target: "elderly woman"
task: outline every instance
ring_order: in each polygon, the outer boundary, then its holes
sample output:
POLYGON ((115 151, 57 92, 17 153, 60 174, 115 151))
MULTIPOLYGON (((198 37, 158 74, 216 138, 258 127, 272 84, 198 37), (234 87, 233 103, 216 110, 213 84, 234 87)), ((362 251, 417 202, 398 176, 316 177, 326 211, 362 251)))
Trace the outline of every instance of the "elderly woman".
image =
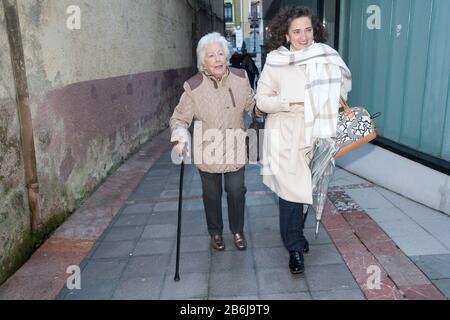
POLYGON ((346 98, 351 88, 351 75, 346 65, 335 50, 323 43, 326 39, 326 32, 320 20, 307 7, 289 7, 280 11, 270 24, 269 46, 271 51, 267 57, 265 66, 260 78, 256 97, 258 110, 267 113, 263 146, 263 182, 279 196, 280 231, 284 245, 290 254, 289 265, 291 273, 298 274, 304 271, 303 253, 309 252, 309 245, 303 233, 303 205, 312 204, 312 196, 311 173, 309 164, 312 158, 313 144, 321 138, 335 137, 340 95, 346 98))
POLYGON ((254 96, 245 71, 241 69, 230 68, 226 65, 230 55, 227 42, 219 33, 210 33, 200 39, 197 49, 197 64, 199 72, 184 83, 184 92, 170 120, 170 126, 172 131, 171 142, 175 144, 176 151, 181 156, 189 152, 189 135, 187 129, 195 119, 193 145, 194 164, 198 167, 202 183, 204 208, 205 208, 208 231, 211 237, 211 246, 218 251, 224 250, 222 210, 222 176, 224 178, 227 195, 229 226, 234 238, 234 243, 238 250, 245 250, 247 246, 244 230, 244 216, 246 188, 244 182, 246 155, 245 133, 243 116, 244 112, 251 113, 255 104, 254 96))

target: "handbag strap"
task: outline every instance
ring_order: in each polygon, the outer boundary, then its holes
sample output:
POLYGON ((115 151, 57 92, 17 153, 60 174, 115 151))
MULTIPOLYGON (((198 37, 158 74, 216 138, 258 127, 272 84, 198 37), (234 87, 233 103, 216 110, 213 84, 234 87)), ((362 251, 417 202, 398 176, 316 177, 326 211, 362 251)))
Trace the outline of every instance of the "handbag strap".
POLYGON ((346 113, 349 118, 353 118, 354 116, 353 112, 352 112, 350 107, 345 99, 341 96, 340 97, 340 104, 341 104, 343 108, 345 113, 346 113))

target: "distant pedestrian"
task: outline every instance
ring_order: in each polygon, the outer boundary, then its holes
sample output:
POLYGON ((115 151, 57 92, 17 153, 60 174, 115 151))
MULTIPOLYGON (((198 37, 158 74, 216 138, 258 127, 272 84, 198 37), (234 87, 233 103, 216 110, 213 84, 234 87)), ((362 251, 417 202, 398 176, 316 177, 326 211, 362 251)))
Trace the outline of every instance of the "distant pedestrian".
POLYGON ((194 147, 194 162, 198 168, 202 182, 203 200, 206 216, 208 231, 211 237, 211 246, 216 250, 221 251, 225 249, 225 243, 223 239, 222 200, 222 181, 224 177, 227 195, 229 226, 234 238, 234 244, 240 250, 246 250, 247 242, 244 233, 244 219, 246 187, 244 181, 245 174, 246 148, 243 116, 244 112, 251 114, 255 104, 255 99, 244 70, 228 67, 227 63, 229 55, 227 41, 219 33, 210 33, 201 38, 197 46, 198 73, 184 83, 184 92, 170 120, 170 126, 172 131, 171 142, 176 143, 175 148, 180 156, 191 150, 186 150, 189 137, 188 130, 194 118, 202 127, 194 126, 194 138, 193 145, 201 145, 204 152, 199 155, 194 147), (243 139, 237 139, 231 143, 224 143, 229 138, 223 139, 230 130, 234 132, 243 133, 243 139), (204 141, 196 141, 195 137, 207 135, 208 131, 221 133, 212 139, 204 141), (214 159, 204 159, 214 152, 214 159), (196 163, 195 158, 200 158, 201 163, 196 163))
POLYGON ((243 58, 242 54, 241 54, 237 51, 235 51, 231 57, 230 59, 230 63, 231 67, 236 68, 242 68, 242 62, 243 58))
POLYGON ((245 51, 244 52, 241 65, 243 69, 245 69, 248 75, 249 81, 252 88, 253 89, 255 89, 255 80, 259 75, 259 71, 254 61, 250 55, 245 51))

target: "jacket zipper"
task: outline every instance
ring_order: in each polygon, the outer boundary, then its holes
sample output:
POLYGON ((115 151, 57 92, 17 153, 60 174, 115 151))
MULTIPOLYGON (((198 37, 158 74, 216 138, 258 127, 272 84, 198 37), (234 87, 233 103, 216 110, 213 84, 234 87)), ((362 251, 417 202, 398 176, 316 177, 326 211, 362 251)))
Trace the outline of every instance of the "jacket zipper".
POLYGON ((228 89, 232 100, 233 106, 235 109, 236 107, 236 105, 234 96, 231 88, 228 89))

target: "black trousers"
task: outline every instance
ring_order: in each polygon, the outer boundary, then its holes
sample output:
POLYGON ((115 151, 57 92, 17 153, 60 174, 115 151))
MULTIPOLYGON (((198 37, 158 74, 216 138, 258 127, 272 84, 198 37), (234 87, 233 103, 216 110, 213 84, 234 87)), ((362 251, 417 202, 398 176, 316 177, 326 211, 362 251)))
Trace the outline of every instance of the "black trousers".
POLYGON ((244 181, 245 175, 245 166, 239 170, 235 172, 220 174, 215 174, 203 172, 199 170, 202 182, 203 200, 206 216, 208 231, 211 236, 216 235, 222 235, 223 230, 222 207, 222 174, 225 179, 225 190, 227 194, 228 214, 230 231, 234 234, 237 233, 243 233, 244 223, 245 199, 246 189, 244 181))
POLYGON ((280 198, 279 199, 280 227, 280 231, 282 240, 285 246, 288 251, 303 251, 306 241, 303 231, 304 226, 303 215, 303 204, 291 202, 280 198))

